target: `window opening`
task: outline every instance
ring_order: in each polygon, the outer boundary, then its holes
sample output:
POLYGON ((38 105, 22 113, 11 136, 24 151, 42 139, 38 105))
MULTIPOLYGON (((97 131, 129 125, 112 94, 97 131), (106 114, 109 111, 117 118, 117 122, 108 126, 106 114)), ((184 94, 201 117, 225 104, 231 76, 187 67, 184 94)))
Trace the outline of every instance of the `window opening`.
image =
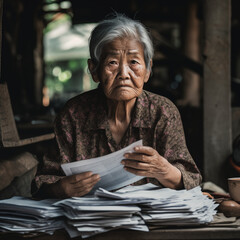
POLYGON ((45 79, 44 83, 42 104, 46 107, 51 107, 57 112, 64 104, 69 99, 83 92, 96 88, 97 84, 92 80, 87 68, 87 59, 89 58, 88 39, 92 30, 97 25, 93 23, 81 24, 72 25, 71 19, 68 14, 60 13, 46 26, 44 34, 44 51, 45 73, 45 79))

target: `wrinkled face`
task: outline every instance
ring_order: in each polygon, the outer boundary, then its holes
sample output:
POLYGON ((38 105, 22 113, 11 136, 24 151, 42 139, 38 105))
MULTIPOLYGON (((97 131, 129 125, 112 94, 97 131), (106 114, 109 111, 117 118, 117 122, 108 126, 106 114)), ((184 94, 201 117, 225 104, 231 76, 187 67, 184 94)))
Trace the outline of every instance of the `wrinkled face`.
MULTIPOLYGON (((134 39, 124 38, 118 38, 106 45, 103 49, 100 67, 98 72, 96 74, 92 74, 94 81, 101 83, 105 94, 107 98, 118 101, 127 101, 137 97, 142 93, 144 83, 148 81, 150 72, 146 67, 144 59, 144 52, 143 47, 141 43, 134 39)), ((89 68, 91 72, 91 68, 89 67, 89 68)))

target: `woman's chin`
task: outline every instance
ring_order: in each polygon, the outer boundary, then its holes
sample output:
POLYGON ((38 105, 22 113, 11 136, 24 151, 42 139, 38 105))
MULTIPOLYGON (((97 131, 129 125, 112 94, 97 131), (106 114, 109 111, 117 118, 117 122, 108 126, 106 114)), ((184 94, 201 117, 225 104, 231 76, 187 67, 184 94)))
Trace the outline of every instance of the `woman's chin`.
POLYGON ((118 90, 113 92, 109 98, 117 101, 128 101, 134 99, 135 99, 142 93, 137 91, 132 91, 128 89, 122 89, 120 90, 120 89, 118 90))
POLYGON ((138 98, 137 97, 137 95, 133 94, 123 93, 119 93, 121 94, 115 94, 112 98, 113 100, 120 101, 128 101, 134 99, 138 98))

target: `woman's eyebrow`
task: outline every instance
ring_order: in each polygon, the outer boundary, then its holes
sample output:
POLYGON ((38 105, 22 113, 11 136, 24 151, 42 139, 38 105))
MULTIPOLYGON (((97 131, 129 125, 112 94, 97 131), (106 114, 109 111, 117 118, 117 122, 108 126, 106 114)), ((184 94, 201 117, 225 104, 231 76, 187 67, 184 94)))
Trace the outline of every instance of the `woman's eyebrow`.
POLYGON ((128 54, 139 54, 139 50, 135 49, 131 50, 130 51, 129 49, 128 54))
MULTIPOLYGON (((109 50, 105 52, 105 57, 115 57, 121 55, 120 51, 116 50, 109 50)), ((140 54, 139 50, 128 50, 127 53, 128 56, 136 56, 136 57, 140 55, 140 54)))

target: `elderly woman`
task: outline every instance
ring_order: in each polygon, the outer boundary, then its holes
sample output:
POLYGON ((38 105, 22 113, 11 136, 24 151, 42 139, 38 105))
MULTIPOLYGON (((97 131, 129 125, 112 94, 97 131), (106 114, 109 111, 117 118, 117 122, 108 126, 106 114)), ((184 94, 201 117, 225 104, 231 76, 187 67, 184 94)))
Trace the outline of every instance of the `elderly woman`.
POLYGON ((61 164, 102 156, 121 149, 142 138, 144 146, 135 147, 135 152, 126 154, 122 162, 125 170, 137 175, 146 177, 134 184, 140 184, 151 182, 157 185, 175 189, 192 188, 200 184, 202 176, 187 149, 181 120, 178 110, 172 102, 164 97, 143 90, 144 83, 148 81, 151 72, 153 53, 153 45, 146 29, 141 23, 118 14, 116 17, 100 22, 92 32, 90 39, 90 57, 88 65, 93 80, 100 84, 97 89, 83 93, 69 100, 55 121, 55 133, 60 156, 52 160, 45 157, 43 169, 39 171, 35 179, 35 185, 39 195, 46 197, 56 197, 60 198, 76 196, 83 196, 90 192, 96 183, 100 180, 100 175, 87 172, 71 176, 64 176, 60 168, 61 164))

